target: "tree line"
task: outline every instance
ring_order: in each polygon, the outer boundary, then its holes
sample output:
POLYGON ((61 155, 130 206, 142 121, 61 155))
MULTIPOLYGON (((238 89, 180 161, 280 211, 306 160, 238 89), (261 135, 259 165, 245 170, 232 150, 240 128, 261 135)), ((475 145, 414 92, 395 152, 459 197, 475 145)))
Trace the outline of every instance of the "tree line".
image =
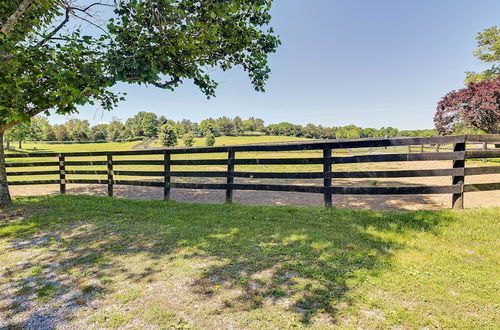
POLYGON ((257 134, 302 137, 314 139, 331 139, 410 136, 432 136, 437 134, 436 129, 408 130, 399 130, 393 127, 371 128, 364 128, 353 125, 329 127, 310 123, 304 126, 286 122, 266 125, 263 119, 252 117, 244 120, 239 117, 230 118, 225 116, 217 118, 207 118, 198 123, 186 119, 175 121, 151 112, 142 111, 125 121, 115 118, 110 123, 102 123, 91 126, 88 120, 84 120, 73 118, 62 124, 51 124, 46 117, 39 116, 15 126, 6 132, 5 139, 9 148, 12 141, 17 141, 21 149, 23 141, 72 142, 112 142, 141 140, 147 138, 159 138, 161 143, 166 146, 176 146, 178 139, 184 139, 184 145, 190 145, 194 138, 203 137, 207 139, 206 145, 213 145, 212 140, 220 136, 230 136, 253 135, 257 134))

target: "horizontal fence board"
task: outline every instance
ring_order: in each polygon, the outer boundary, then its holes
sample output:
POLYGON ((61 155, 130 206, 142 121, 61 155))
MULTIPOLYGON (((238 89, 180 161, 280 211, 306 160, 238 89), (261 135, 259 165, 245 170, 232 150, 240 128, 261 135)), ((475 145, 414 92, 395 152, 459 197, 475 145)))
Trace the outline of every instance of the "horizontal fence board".
POLYGON ((116 176, 136 176, 155 177, 163 177, 165 172, 161 171, 126 171, 114 170, 113 173, 116 176))
POLYGON ((59 162, 53 161, 51 162, 43 162, 23 163, 7 163, 4 165, 8 168, 15 167, 35 167, 54 166, 58 166, 59 164, 59 162))
POLYGON ((80 175, 107 175, 107 171, 103 170, 65 170, 65 174, 80 175))
POLYGON ((464 152, 429 152, 427 153, 418 153, 396 154, 389 154, 367 155, 353 156, 337 157, 333 157, 332 160, 333 164, 361 163, 370 162, 394 162, 417 161, 442 160, 452 160, 463 159, 464 155, 464 152))
POLYGON ((233 172, 233 177, 244 178, 252 178, 283 179, 319 179, 324 178, 324 172, 299 172, 295 173, 289 172, 291 173, 281 172, 233 172))
POLYGON ((493 158, 500 158, 500 149, 496 149, 498 150, 489 150, 467 151, 466 154, 466 159, 474 159, 493 158))
POLYGON ((227 163, 227 159, 205 159, 201 160, 197 159, 199 160, 172 160, 170 161, 170 165, 226 165, 227 163))
POLYGON ((8 184, 11 186, 20 185, 35 185, 54 184, 59 184, 60 182, 60 180, 37 180, 33 181, 16 181, 10 182, 9 180, 8 184))
POLYGON ((100 166, 105 165, 108 163, 105 161, 98 160, 96 161, 65 161, 65 165, 68 166, 100 166))
POLYGON ((479 135, 466 135, 466 138, 467 142, 496 142, 500 143, 500 134, 481 134, 479 135))
POLYGON ((494 174, 500 174, 500 166, 485 166, 483 167, 477 167, 465 168, 465 174, 466 176, 473 175, 494 174))
POLYGON ((205 171, 201 172, 189 171, 173 171, 168 173, 172 177, 227 177, 227 173, 225 170, 224 172, 218 171, 205 171))
POLYGON ((114 166, 119 165, 162 165, 164 164, 163 160, 113 160, 113 164, 114 166))
POLYGON ((470 192, 485 191, 500 190, 500 183, 483 183, 479 184, 465 184, 464 187, 464 192, 470 192))
POLYGON ((50 171, 21 171, 11 172, 7 172, 7 176, 32 176, 47 175, 52 175, 61 173, 57 170, 52 170, 50 171))
POLYGON ((463 175, 464 171, 458 168, 456 169, 442 169, 420 170, 398 170, 376 171, 363 171, 341 172, 332 172, 331 175, 332 178, 391 178, 414 177, 420 177, 443 176, 454 176, 463 175))
POLYGON ((235 165, 303 165, 320 164, 324 164, 325 160, 322 158, 267 158, 265 159, 235 159, 234 162, 235 165))
POLYGON ((343 187, 335 186, 330 188, 332 194, 351 194, 374 195, 395 195, 418 194, 439 194, 456 193, 460 191, 460 185, 453 185, 451 186, 416 186, 394 187, 343 187))
POLYGON ((89 179, 67 179, 66 178, 65 183, 70 184, 107 184, 108 182, 108 180, 89 179))
POLYGON ((115 180, 114 179, 113 184, 118 185, 127 185, 138 186, 157 187, 163 187, 166 185, 162 182, 148 181, 143 181, 125 180, 115 180))

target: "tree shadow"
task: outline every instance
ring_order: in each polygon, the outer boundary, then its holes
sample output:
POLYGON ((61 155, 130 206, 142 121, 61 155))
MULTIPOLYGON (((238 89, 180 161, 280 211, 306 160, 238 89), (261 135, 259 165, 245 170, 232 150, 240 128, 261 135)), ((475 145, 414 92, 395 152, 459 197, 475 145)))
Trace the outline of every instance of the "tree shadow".
POLYGON ((91 304, 95 297, 106 297, 116 292, 119 281, 129 281, 149 285, 170 261, 195 263, 210 260, 191 278, 186 293, 195 297, 199 304, 216 305, 216 310, 229 318, 241 311, 251 311, 276 306, 296 317, 305 325, 310 324, 317 316, 328 317, 330 324, 335 324, 337 306, 345 300, 348 292, 368 277, 391 268, 391 258, 394 252, 405 247, 402 238, 423 231, 437 232, 452 219, 449 212, 379 212, 316 208, 284 207, 249 207, 237 205, 206 205, 156 201, 143 201, 82 196, 52 196, 22 200, 14 209, 5 211, 0 227, 0 238, 5 254, 24 253, 29 257, 21 262, 6 266, 1 273, 7 279, 0 287, 3 293, 0 298, 4 320, 0 327, 24 327, 41 322, 47 326, 66 325, 80 308, 91 304), (40 297, 40 289, 48 285, 54 290, 48 301, 40 297), (131 267, 129 263, 139 256, 146 258, 146 262, 139 268, 131 267), (9 221, 9 211, 23 216, 9 221), (31 207, 36 207, 38 212, 24 215, 31 207), (40 314, 54 316, 40 320, 40 314), (216 303, 223 298, 224 304, 216 303))

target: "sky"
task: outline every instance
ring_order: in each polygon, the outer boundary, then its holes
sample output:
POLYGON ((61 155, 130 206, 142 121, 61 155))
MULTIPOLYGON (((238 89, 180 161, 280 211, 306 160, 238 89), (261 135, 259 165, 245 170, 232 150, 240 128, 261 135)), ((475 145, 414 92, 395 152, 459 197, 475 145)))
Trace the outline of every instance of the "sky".
MULTIPOLYGON (((195 86, 187 82, 173 92, 150 87, 120 84, 114 90, 127 93, 126 99, 110 112, 104 111, 97 106, 80 107, 80 114, 70 116, 89 120, 92 125, 109 121, 114 117, 125 120, 139 111, 149 111, 177 121, 186 118, 196 122, 209 117, 239 116, 245 119, 251 116, 263 118, 267 124, 285 121, 303 125, 310 123, 332 126, 353 124, 363 127, 396 127, 400 129, 420 129, 433 127, 433 116, 437 101, 450 90, 462 88, 466 71, 480 71, 487 67, 471 54, 476 47, 476 33, 493 25, 500 25, 500 0, 275 0, 272 11, 273 18, 272 25, 282 41, 277 53, 270 57, 271 76, 263 93, 254 91, 246 74, 240 68, 214 75, 220 83, 216 98, 208 100, 195 86)), ((51 121, 58 124, 67 120, 69 116, 52 116, 51 121)))

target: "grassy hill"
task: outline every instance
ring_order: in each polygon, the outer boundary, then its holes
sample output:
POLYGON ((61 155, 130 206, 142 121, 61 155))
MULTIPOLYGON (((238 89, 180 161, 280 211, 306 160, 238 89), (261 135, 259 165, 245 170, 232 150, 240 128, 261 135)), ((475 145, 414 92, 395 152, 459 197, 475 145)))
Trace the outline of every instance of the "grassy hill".
POLYGON ((459 211, 378 212, 315 208, 185 204, 171 201, 141 201, 81 196, 18 198, 14 207, 0 212, 0 327, 29 325, 34 323, 64 327, 201 328, 328 328, 495 328, 498 324, 499 233, 500 208, 459 211))

